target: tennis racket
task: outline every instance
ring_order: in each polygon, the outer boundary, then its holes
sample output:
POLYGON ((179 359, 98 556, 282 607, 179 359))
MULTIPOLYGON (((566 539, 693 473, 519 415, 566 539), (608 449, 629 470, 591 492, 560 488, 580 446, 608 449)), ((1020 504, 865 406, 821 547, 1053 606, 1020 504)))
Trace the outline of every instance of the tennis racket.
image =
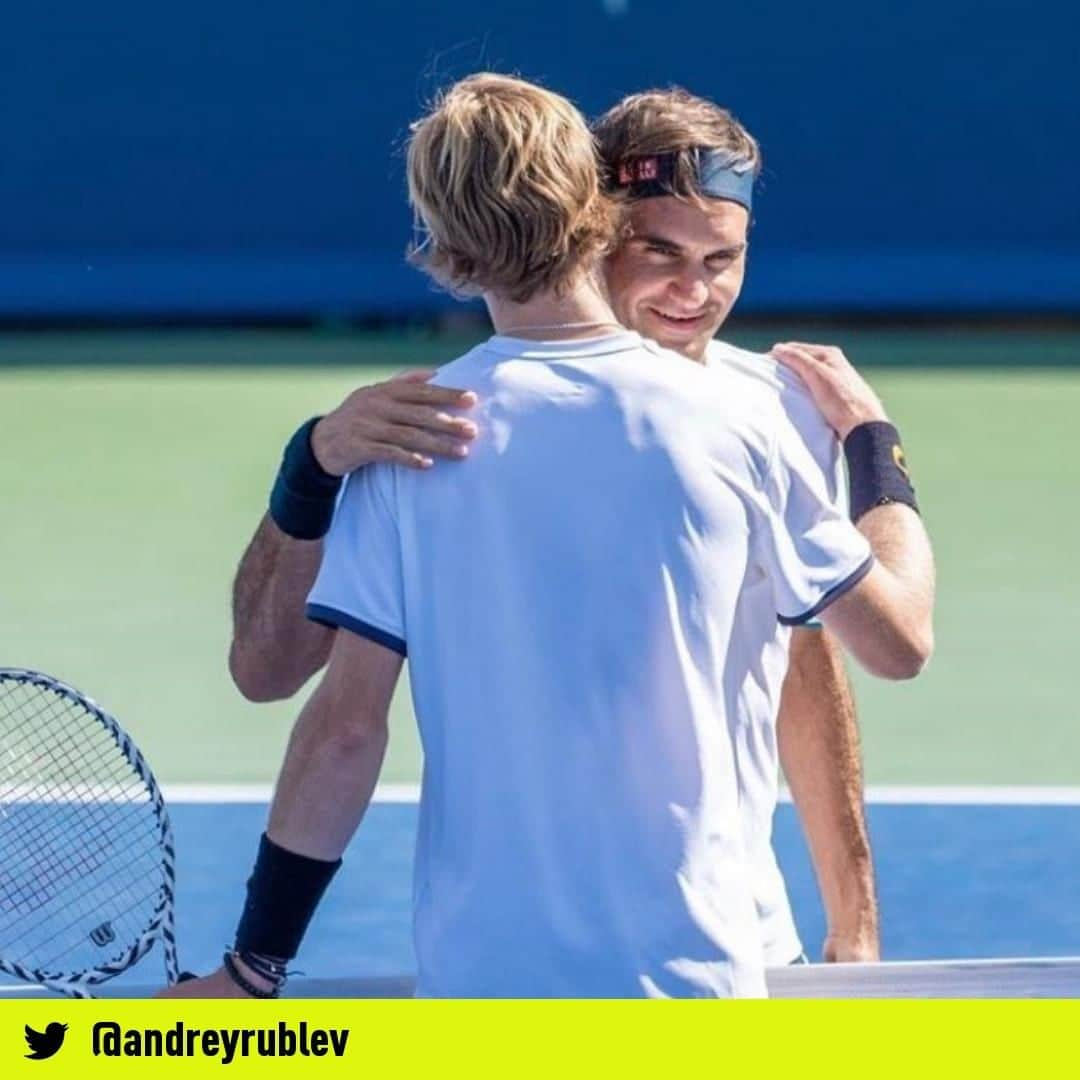
POLYGON ((174 850, 171 826, 159 786, 137 746, 114 718, 80 692, 44 674, 0 667, 0 971, 75 997, 91 997, 90 989, 131 968, 161 940, 167 981, 171 984, 180 979, 174 931, 174 850))

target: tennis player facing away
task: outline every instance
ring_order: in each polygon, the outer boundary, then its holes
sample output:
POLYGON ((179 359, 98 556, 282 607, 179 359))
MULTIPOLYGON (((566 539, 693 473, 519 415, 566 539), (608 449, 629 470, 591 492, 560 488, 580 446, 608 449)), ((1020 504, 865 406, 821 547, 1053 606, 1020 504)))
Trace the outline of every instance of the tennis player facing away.
POLYGON ((834 506, 801 440, 783 417, 763 416, 736 397, 740 386, 618 327, 596 276, 617 228, 616 211, 600 189, 592 141, 581 117, 566 100, 517 79, 480 74, 455 85, 413 129, 408 156, 409 194, 427 236, 414 257, 442 285, 484 296, 497 334, 439 371, 435 381, 474 392, 477 428, 468 466, 419 471, 382 463, 350 475, 337 508, 314 509, 307 436, 288 456, 273 502, 275 521, 292 536, 334 516, 307 612, 338 629, 326 671, 293 730, 234 945, 220 971, 171 991, 193 997, 273 993, 374 791, 387 739, 387 709, 406 652, 425 757, 415 870, 414 927, 420 996, 755 996, 765 992, 761 941, 739 815, 734 734, 737 696, 781 615, 796 620, 816 610, 866 667, 890 678, 911 676, 932 647, 928 544, 908 506, 883 506, 858 529, 834 506), (768 581, 775 608, 759 627, 739 617, 745 591, 760 578, 768 581))

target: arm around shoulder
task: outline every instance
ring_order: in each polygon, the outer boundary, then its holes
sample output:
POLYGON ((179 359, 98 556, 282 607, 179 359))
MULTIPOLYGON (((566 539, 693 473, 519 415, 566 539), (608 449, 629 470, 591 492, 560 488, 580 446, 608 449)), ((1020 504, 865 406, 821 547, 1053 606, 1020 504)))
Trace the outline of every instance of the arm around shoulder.
POLYGON ((431 468, 436 457, 462 458, 477 426, 465 417, 449 415, 445 410, 470 408, 477 402, 473 391, 430 385, 431 371, 415 371, 354 391, 328 417, 311 419, 299 428, 287 445, 270 500, 271 514, 264 517, 239 566, 233 592, 234 627, 228 666, 235 685, 248 700, 264 702, 292 697, 328 660, 335 632, 306 619, 305 602, 316 580, 324 549, 323 537, 330 526, 342 477, 379 461, 416 469, 431 468))
POLYGON ((921 672, 933 651, 934 562, 929 539, 917 511, 914 493, 898 432, 889 421, 881 401, 838 348, 805 343, 790 343, 774 346, 773 355, 801 376, 821 413, 843 443, 849 473, 851 516, 869 543, 875 561, 870 570, 845 590, 844 584, 821 614, 821 619, 862 666, 875 675, 888 679, 911 679, 921 672))

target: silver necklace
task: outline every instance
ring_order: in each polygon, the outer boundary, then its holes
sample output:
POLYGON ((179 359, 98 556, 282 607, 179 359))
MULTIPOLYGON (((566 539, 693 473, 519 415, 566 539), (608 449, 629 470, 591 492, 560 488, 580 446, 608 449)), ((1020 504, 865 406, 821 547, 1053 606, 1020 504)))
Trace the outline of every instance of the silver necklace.
POLYGON ((627 329, 615 320, 596 320, 592 321, 573 322, 550 324, 524 325, 507 328, 499 332, 503 336, 511 336, 525 332, 557 331, 564 330, 581 329, 593 327, 614 327, 620 330, 627 329))

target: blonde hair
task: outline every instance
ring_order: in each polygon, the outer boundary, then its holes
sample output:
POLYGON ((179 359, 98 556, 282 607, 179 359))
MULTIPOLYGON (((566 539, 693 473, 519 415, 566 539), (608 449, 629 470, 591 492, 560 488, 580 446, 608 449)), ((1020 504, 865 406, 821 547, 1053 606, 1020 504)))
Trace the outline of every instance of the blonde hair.
POLYGON ((672 194, 696 202, 702 202, 696 183, 696 170, 691 152, 695 148, 727 151, 734 162, 751 166, 755 177, 759 175, 762 163, 760 147, 744 126, 726 109, 676 86, 666 90, 650 90, 625 97, 596 121, 593 128, 606 177, 611 178, 621 163, 630 158, 672 153, 676 155, 672 194))
POLYGON ((563 97, 519 79, 482 72, 456 83, 437 100, 429 113, 412 125, 407 154, 408 192, 421 236, 409 249, 409 260, 454 292, 467 296, 490 290, 522 303, 542 291, 564 292, 612 247, 619 222, 616 205, 602 190, 594 142, 582 114, 563 97))

